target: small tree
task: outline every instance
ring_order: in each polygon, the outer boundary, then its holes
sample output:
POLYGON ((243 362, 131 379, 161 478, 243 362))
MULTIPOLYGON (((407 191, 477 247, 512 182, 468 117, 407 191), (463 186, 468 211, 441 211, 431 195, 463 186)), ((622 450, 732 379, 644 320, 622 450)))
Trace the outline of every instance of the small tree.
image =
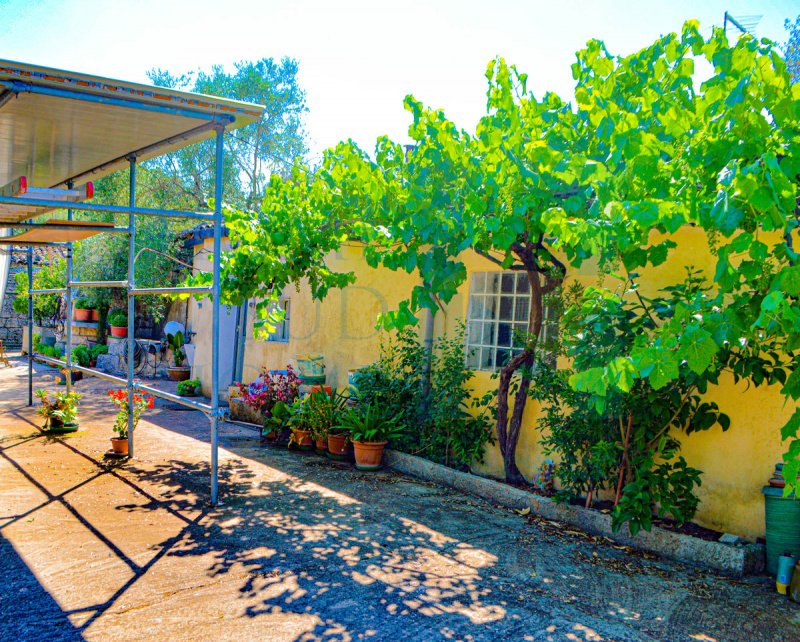
MULTIPOLYGON (((57 257, 40 266, 34 274, 33 279, 33 290, 65 288, 66 284, 66 263, 64 259, 57 257)), ((40 325, 54 325, 60 317, 61 307, 61 295, 55 294, 47 294, 33 296, 33 317, 35 322, 40 325)), ((16 290, 16 295, 12 305, 15 312, 27 316, 28 312, 28 272, 19 272, 14 275, 16 290)))
MULTIPOLYGON (((259 202, 272 174, 289 176, 296 160, 307 152, 302 122, 306 109, 304 92, 297 81, 298 62, 287 57, 275 62, 271 57, 259 60, 236 62, 234 73, 228 73, 221 65, 215 65, 210 72, 199 71, 176 75, 160 69, 151 70, 148 74, 153 83, 159 86, 181 89, 261 104, 267 107, 264 116, 257 122, 225 135, 225 201, 245 209, 258 209, 259 202)), ((171 177, 184 195, 200 208, 207 208, 207 195, 213 193, 214 169, 214 141, 206 141, 169 154, 154 162, 167 175, 171 177)))

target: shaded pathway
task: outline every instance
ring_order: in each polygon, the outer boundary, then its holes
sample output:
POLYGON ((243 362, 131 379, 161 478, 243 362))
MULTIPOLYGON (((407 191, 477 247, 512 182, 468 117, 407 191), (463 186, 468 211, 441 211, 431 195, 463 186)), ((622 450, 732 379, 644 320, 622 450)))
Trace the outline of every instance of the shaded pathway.
MULTIPOLYGON (((101 394, 87 398, 80 416, 86 430, 61 440, 40 435, 34 411, 21 405, 24 394, 20 370, 0 370, 0 599, 0 638, 6 639, 335 640, 499 640, 787 640, 800 638, 796 606, 772 594, 767 580, 733 581, 677 564, 638 555, 554 523, 525 518, 454 491, 387 472, 368 474, 309 455, 259 448, 251 434, 229 426, 223 431, 221 461, 221 506, 208 507, 208 422, 201 414, 156 408, 138 430, 137 460, 118 466, 103 462, 113 409, 101 394)), ((80 382, 83 391, 103 392, 100 381, 80 382)))

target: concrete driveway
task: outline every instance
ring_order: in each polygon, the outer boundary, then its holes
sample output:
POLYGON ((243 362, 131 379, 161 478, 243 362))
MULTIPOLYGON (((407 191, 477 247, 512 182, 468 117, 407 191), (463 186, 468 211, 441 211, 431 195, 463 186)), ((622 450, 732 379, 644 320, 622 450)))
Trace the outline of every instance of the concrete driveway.
MULTIPOLYGON (((694 568, 645 556, 559 524, 521 516, 445 488, 389 472, 361 473, 310 454, 260 447, 253 434, 227 425, 223 430, 221 506, 208 506, 208 423, 202 414, 158 406, 139 424, 136 460, 120 464, 104 460, 114 410, 103 394, 107 386, 95 379, 77 384, 85 394, 79 434, 56 439, 41 435, 35 409, 26 408, 25 369, 0 369, 0 639, 7 640, 489 640, 800 640, 800 608, 775 594, 768 578, 733 581, 694 568)), ((49 384, 51 370, 37 372, 37 386, 49 384)))

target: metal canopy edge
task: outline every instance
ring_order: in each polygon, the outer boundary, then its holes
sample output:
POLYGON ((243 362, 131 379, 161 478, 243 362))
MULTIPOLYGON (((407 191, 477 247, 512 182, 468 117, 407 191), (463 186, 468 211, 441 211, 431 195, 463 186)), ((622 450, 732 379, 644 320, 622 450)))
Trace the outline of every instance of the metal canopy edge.
POLYGON ((264 114, 265 106, 223 98, 151 86, 0 59, 0 186, 22 175, 28 176, 32 187, 61 187, 70 183, 96 179, 126 167, 131 154, 141 161, 213 137, 217 128, 234 129, 256 122, 264 114))

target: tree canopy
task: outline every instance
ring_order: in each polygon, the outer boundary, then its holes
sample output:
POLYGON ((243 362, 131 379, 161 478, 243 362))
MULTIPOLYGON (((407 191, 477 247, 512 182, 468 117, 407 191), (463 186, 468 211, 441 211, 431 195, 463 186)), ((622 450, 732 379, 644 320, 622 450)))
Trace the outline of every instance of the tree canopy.
MULTIPOLYGON (((265 58, 260 60, 236 62, 234 73, 229 73, 220 65, 213 66, 210 72, 201 71, 175 74, 159 69, 150 70, 147 75, 155 85, 207 94, 261 104, 267 107, 264 116, 257 122, 227 134, 225 138, 225 156, 224 177, 226 202, 243 209, 256 208, 271 175, 288 176, 297 158, 302 158, 307 152, 302 120, 305 109, 305 93, 297 80, 298 62, 289 58, 280 59, 265 58)), ((150 162, 176 181, 179 188, 197 207, 205 208, 214 184, 214 141, 209 140, 166 155, 150 162)))
MULTIPOLYGON (((638 379, 658 390, 679 379, 687 369, 696 374, 725 370, 755 383, 779 383, 790 401, 800 398, 800 304, 800 276, 794 244, 800 152, 800 88, 791 85, 787 66, 773 43, 743 35, 733 46, 720 28, 704 39, 696 22, 689 21, 680 34, 667 34, 632 56, 614 56, 596 39, 579 52, 572 69, 576 84, 574 102, 547 92, 539 98, 527 88, 527 76, 499 58, 488 66, 487 112, 472 134, 459 129, 442 113, 407 97, 412 149, 379 138, 372 158, 348 141, 326 152, 317 170, 299 167, 289 177, 272 176, 258 215, 230 212, 227 220, 238 249, 225 258, 226 296, 235 301, 251 296, 263 297, 262 313, 271 309, 285 283, 309 276, 314 297, 352 281, 353 274, 336 274, 325 267, 325 255, 349 237, 366 241, 365 257, 371 265, 419 273, 420 281, 400 307, 382 320, 387 326, 400 327, 416 321, 415 312, 450 301, 467 276, 461 253, 470 248, 504 268, 526 272, 532 289, 532 309, 524 348, 501 367, 497 403, 497 430, 509 480, 519 480, 514 455, 537 349, 544 296, 562 286, 566 274, 591 256, 635 285, 642 271, 667 261, 675 245, 672 235, 688 224, 704 230, 718 264, 710 284, 680 302, 608 362, 575 372, 570 381, 574 389, 590 393, 600 413, 611 390, 626 394, 638 379), (705 59, 714 69, 710 77, 700 83, 696 61, 705 59)), ((788 480, 800 469, 800 410, 782 433, 791 443, 787 459, 788 480)))

